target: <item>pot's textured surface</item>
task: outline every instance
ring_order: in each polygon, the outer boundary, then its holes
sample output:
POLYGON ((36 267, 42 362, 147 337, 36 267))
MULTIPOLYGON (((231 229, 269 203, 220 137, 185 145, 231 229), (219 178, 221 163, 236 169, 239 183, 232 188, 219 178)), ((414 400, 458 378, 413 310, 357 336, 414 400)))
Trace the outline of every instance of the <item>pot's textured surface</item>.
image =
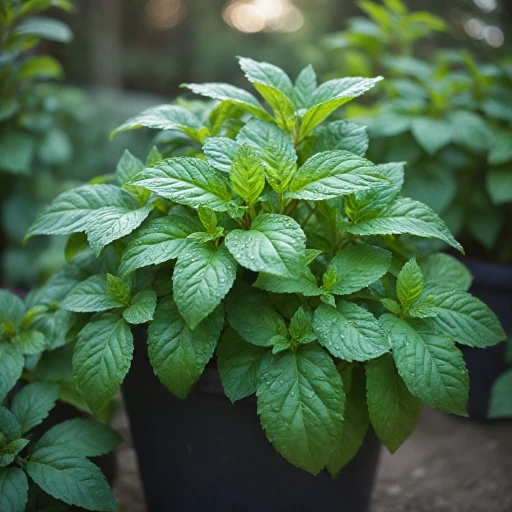
POLYGON ((340 512, 364 512, 368 509, 379 455, 379 443, 373 433, 369 433, 358 455, 343 471, 338 479, 332 480, 326 472, 315 477, 291 465, 276 452, 267 439, 260 425, 255 400, 251 398, 232 404, 222 393, 217 370, 207 369, 199 383, 184 401, 172 396, 156 378, 149 364, 143 345, 139 344, 130 372, 123 386, 123 392, 149 509, 153 512, 166 510, 194 512, 204 511, 235 512, 282 512, 289 509, 298 512, 316 512, 324 510, 336 510, 340 512))
MULTIPOLYGON (((470 270, 474 277, 470 292, 488 305, 497 315, 505 331, 508 335, 512 334, 512 266, 493 264, 467 258, 460 259, 470 270)), ((501 343, 493 347, 482 349, 464 347, 464 356, 470 375, 470 389, 468 407, 469 416, 474 419, 481 420, 486 419, 492 385, 495 380, 505 369, 505 355, 506 343, 501 343)))

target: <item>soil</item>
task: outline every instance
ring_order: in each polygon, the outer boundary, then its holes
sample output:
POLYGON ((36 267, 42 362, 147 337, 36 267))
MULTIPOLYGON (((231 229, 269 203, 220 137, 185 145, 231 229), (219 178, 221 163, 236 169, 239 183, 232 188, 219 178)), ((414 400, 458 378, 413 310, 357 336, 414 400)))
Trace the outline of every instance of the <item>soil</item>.
MULTIPOLYGON (((370 512, 512 512, 512 421, 497 421, 480 423, 441 414, 425 408, 422 413, 418 427, 412 436, 393 456, 383 449, 377 480, 370 512)), ((147 512, 138 471, 135 453, 130 442, 126 415, 122 411, 115 420, 114 425, 124 436, 126 441, 119 451, 119 473, 114 493, 123 512, 147 512)))

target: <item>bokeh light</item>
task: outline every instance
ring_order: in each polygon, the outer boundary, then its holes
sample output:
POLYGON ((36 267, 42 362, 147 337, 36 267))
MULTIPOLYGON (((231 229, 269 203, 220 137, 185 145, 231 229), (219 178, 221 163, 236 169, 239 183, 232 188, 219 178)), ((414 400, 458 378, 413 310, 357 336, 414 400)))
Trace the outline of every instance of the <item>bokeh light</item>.
POLYGON ((240 31, 249 33, 253 33, 262 31, 279 32, 294 32, 298 30, 303 26, 304 18, 300 9, 289 0, 230 0, 225 6, 223 10, 223 18, 226 23, 240 31))
POLYGON ((158 29, 166 29, 171 28, 179 24, 184 19, 186 10, 182 0, 148 0, 145 9, 147 18, 151 25, 158 29))
POLYGON ((475 5, 483 12, 487 13, 491 12, 496 9, 497 5, 497 0, 473 0, 475 5))
POLYGON ((504 43, 504 36, 503 32, 499 27, 495 26, 487 26, 484 30, 484 38, 487 43, 491 46, 496 48, 501 47, 504 43))

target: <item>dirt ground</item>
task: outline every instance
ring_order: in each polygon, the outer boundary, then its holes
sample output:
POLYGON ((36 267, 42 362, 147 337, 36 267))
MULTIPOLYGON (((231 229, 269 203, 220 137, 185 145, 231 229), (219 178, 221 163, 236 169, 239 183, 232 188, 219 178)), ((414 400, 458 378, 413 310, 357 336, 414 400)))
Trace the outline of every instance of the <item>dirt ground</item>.
MULTIPOLYGON (((512 512, 512 422, 495 422, 482 424, 437 413, 424 408, 418 427, 412 437, 392 457, 386 450, 382 451, 380 466, 370 512, 512 512)), ((115 420, 115 426, 120 429, 126 440, 119 452, 119 473, 114 492, 123 512, 147 512, 139 477, 135 454, 131 446, 126 416, 121 412, 115 420)))

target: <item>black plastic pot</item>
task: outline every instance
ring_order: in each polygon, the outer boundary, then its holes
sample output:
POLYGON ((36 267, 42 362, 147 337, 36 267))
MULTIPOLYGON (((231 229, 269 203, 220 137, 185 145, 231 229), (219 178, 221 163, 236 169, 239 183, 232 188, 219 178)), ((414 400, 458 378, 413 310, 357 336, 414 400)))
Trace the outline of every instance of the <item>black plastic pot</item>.
MULTIPOLYGON (((470 292, 489 306, 497 315, 502 324, 506 334, 512 333, 512 267, 493 263, 489 263, 469 258, 460 259, 470 270, 474 277, 470 292)), ((470 418, 477 420, 484 420, 487 415, 492 385, 496 379, 505 369, 505 355, 506 343, 501 343, 490 348, 482 349, 463 347, 464 356, 470 375, 471 382, 468 405, 468 411, 470 418)))
POLYGON ((149 511, 199 512, 208 511, 231 512, 282 512, 290 509, 296 512, 316 512, 333 509, 339 512, 367 512, 369 504, 379 455, 380 445, 373 432, 369 433, 359 453, 342 472, 338 479, 332 480, 326 472, 315 476, 296 468, 283 459, 269 443, 260 425, 254 398, 249 398, 233 404, 225 397, 215 368, 207 368, 202 378, 184 401, 174 397, 158 380, 150 366, 142 340, 137 340, 135 357, 130 372, 123 385, 123 392, 146 495, 149 511))

